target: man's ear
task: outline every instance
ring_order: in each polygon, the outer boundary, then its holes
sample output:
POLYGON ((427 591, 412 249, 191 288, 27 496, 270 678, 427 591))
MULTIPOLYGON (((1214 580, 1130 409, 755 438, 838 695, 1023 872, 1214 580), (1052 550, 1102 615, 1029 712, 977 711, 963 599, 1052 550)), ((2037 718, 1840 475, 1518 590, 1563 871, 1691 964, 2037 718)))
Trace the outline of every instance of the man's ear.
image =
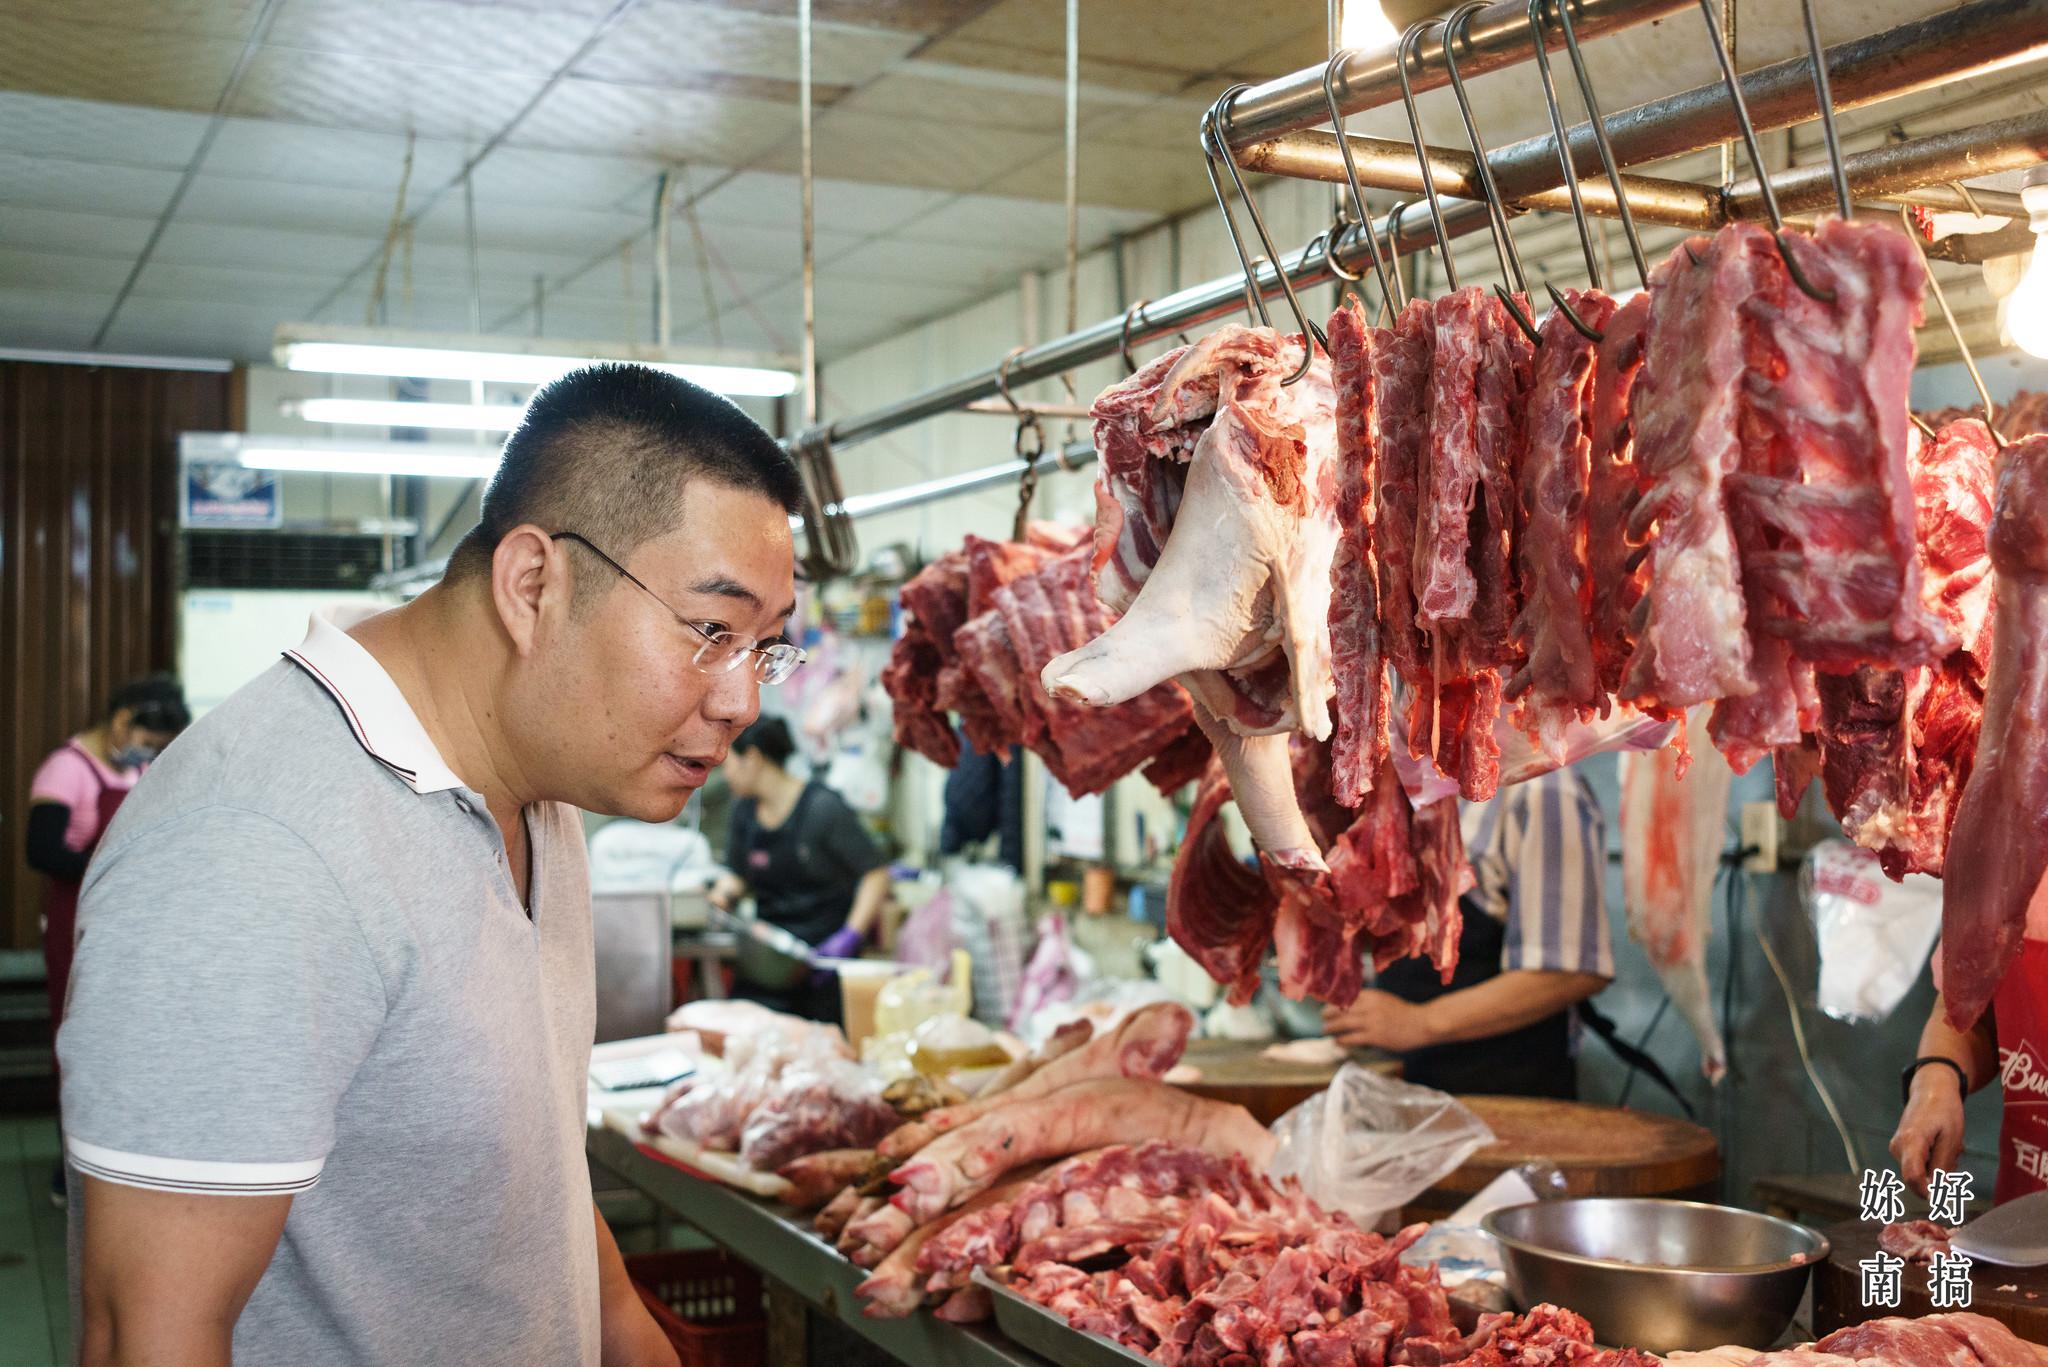
POLYGON ((508 532, 498 543, 491 560, 490 587, 493 604, 517 654, 527 656, 534 648, 540 631, 543 609, 550 599, 565 605, 569 588, 566 551, 538 527, 524 523, 508 532))

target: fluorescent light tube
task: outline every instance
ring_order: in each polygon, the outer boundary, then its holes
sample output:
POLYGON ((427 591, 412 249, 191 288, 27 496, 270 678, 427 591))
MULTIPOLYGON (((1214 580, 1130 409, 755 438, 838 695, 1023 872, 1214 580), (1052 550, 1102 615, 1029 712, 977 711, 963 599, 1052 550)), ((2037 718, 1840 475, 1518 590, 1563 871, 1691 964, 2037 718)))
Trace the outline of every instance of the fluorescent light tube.
POLYGON ((536 386, 545 384, 575 369, 608 359, 648 365, 726 395, 778 397, 794 393, 798 378, 791 372, 746 366, 663 362, 626 357, 572 356, 331 341, 288 341, 277 346, 277 359, 284 368, 297 371, 509 383, 536 386))
POLYGON ((346 425, 364 425, 394 428, 422 428, 498 432, 508 432, 518 425, 524 413, 524 405, 483 405, 338 398, 314 398, 283 402, 282 412, 309 422, 346 425))
POLYGON ((496 451, 488 455, 433 455, 429 451, 403 452, 376 449, 312 451, 274 448, 252 443, 239 453, 239 463, 248 468, 315 473, 437 477, 471 479, 486 479, 497 469, 500 458, 496 451))

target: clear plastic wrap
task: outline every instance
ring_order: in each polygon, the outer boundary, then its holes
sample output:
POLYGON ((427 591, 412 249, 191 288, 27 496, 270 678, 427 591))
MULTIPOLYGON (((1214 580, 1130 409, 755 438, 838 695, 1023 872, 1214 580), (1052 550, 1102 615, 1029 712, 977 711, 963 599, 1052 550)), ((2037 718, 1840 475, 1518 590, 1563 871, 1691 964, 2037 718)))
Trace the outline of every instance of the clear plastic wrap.
POLYGON ((900 1119, 895 1110, 883 1100, 880 1080, 857 1064, 830 1056, 788 1063, 743 1126, 738 1149, 741 1160, 758 1172, 773 1172, 797 1158, 830 1149, 869 1148, 896 1127, 900 1119))
POLYGON ((1295 1177, 1309 1196, 1327 1208, 1341 1210, 1369 1229, 1387 1212, 1403 1206, 1495 1137, 1479 1116, 1447 1094, 1380 1075, 1348 1062, 1325 1090, 1287 1112, 1271 1127, 1280 1143, 1268 1171, 1276 1178, 1295 1177))

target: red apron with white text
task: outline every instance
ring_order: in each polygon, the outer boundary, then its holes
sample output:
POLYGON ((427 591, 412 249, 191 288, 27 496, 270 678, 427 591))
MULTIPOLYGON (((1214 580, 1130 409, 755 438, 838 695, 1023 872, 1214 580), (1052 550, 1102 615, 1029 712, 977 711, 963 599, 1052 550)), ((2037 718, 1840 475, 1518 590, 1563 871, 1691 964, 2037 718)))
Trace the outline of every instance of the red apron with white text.
POLYGON ((2003 1119, 1994 1202, 1999 1203, 2048 1188, 2048 940, 2027 939, 2000 987, 1993 1004, 2003 1101, 2003 1119))
MULTIPOLYGON (((49 877, 45 891, 43 942, 51 1020, 53 1032, 61 1023, 75 945, 77 907, 83 880, 49 877)), ((131 789, 112 787, 100 777, 99 767, 87 759, 99 788, 96 801, 96 825, 82 853, 91 854, 131 789)))

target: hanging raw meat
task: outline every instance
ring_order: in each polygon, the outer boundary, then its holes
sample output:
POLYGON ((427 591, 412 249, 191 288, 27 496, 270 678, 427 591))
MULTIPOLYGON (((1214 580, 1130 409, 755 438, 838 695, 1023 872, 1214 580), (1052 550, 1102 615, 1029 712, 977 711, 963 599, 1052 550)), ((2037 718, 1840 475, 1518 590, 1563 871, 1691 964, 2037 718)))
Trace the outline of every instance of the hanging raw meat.
POLYGON ((1331 792, 1342 805, 1357 806, 1368 792, 1387 752, 1390 691, 1382 634, 1374 520, 1374 485, 1377 474, 1373 433, 1378 421, 1374 353, 1382 334, 1368 325, 1358 299, 1349 296, 1327 323, 1335 390, 1338 449, 1336 512, 1341 534, 1331 566, 1330 637, 1336 696, 1331 792))
POLYGON ((1777 263, 1767 236, 1761 246, 1745 236, 1690 239, 1653 271, 1645 357, 1633 394, 1635 459, 1645 491, 1630 517, 1629 540, 1649 545, 1645 594, 1636 610, 1635 647, 1622 686, 1622 697, 1647 711, 1666 711, 1756 692, 1736 544, 1721 490, 1740 464, 1740 396, 1746 356, 1739 311, 1763 286, 1777 263))
POLYGON ((2028 905, 2048 868, 2048 652, 2041 643, 2048 638, 2048 436, 2035 435, 2016 443, 2001 456, 1989 548, 1994 576, 1991 658, 1981 734, 1974 765, 1951 831, 1943 898, 1943 993, 1950 1022, 1961 1031, 1970 1029, 1990 1002, 2020 946, 2028 905))
MULTIPOLYGON (((1542 325, 1527 409, 1527 446, 1519 486, 1522 527, 1518 556, 1523 602, 1515 633, 1527 661, 1507 691, 1517 694, 1516 723, 1546 752, 1562 758, 1566 728, 1605 710, 1591 640, 1593 597, 1588 535, 1588 499, 1594 426, 1595 345, 1576 329, 1561 309, 1554 309, 1542 325)), ((1563 291, 1574 312, 1594 330, 1604 330, 1616 308, 1611 299, 1596 290, 1563 291)))
POLYGON ((1711 929, 1713 889, 1726 834, 1726 809, 1733 774, 1707 744, 1697 714, 1691 718, 1693 756, 1681 773, 1682 755, 1678 750, 1624 751, 1620 757, 1624 896, 1631 936, 1642 945, 1666 990, 1699 1041, 1704 1075, 1716 1082, 1726 1071, 1726 1047, 1715 1019, 1706 969, 1706 947, 1711 929))
POLYGON ((1393 671, 1408 687, 1411 697, 1410 736, 1416 733, 1416 717, 1433 699, 1430 643, 1419 623, 1412 580, 1420 505, 1420 482, 1428 451, 1430 377, 1435 339, 1434 312, 1428 300, 1414 300, 1402 309, 1392 328, 1376 330, 1371 351, 1374 391, 1373 451, 1375 456, 1374 541, 1377 554, 1382 643, 1393 671))
POLYGON ((911 617, 881 678, 895 705, 898 740, 944 765, 958 762, 958 743, 945 713, 956 713, 969 740, 983 753, 1005 754, 1020 744, 1040 755, 1055 778, 1073 794, 1098 792, 1136 767, 1169 787, 1184 784, 1207 758, 1207 743, 1195 728, 1192 708, 1183 689, 1164 683, 1107 710, 1051 699, 1035 683, 1044 662, 1103 631, 1113 619, 1095 595, 1085 531, 1034 523, 1024 543, 996 542, 969 535, 961 549, 940 558, 905 585, 901 598, 911 617))
POLYGON ((1490 798, 1498 786, 1499 768, 1493 728, 1501 706, 1505 669, 1516 661, 1510 632, 1517 605, 1513 569, 1516 493, 1523 443, 1523 401, 1529 385, 1532 349, 1496 296, 1478 287, 1468 287, 1434 303, 1435 337, 1429 389, 1430 419, 1426 459, 1421 475, 1413 580, 1419 621, 1433 644, 1429 701, 1413 720, 1430 725, 1411 728, 1411 745, 1426 745, 1440 770, 1459 781, 1461 794, 1471 801, 1490 798))
POLYGON ((1093 408, 1100 461, 1095 542, 1098 590, 1106 607, 1125 615, 1094 640, 1047 663, 1039 677, 1052 696, 1096 706, 1113 705, 1171 678, 1194 696, 1197 720, 1219 753, 1262 853, 1285 864, 1320 868, 1288 785, 1285 735, 1298 727, 1321 739, 1329 734, 1328 702, 1333 690, 1329 641, 1330 565, 1337 541, 1334 398, 1327 359, 1319 354, 1298 384, 1281 384, 1301 364, 1301 341, 1272 331, 1231 326, 1159 359, 1101 395, 1093 408))
POLYGON ((1641 490, 1634 434, 1635 392, 1644 357, 1651 296, 1646 292, 1637 295, 1611 314, 1595 356, 1588 451, 1587 562, 1591 591, 1589 631, 1598 695, 1604 700, 1619 692, 1635 642, 1632 619, 1645 591, 1645 559, 1628 537, 1629 514, 1641 490))
POLYGON ((1911 461, 1918 547, 1926 600, 1957 645, 1935 665, 1895 669, 1873 664, 1819 677, 1821 711, 1816 753, 1827 802, 1851 839, 1877 853, 1884 870, 1895 879, 1909 872, 1940 873, 1956 803, 1969 777, 1982 718, 1984 677, 1989 663, 1990 563, 1986 539, 1991 520, 1996 446, 1987 427, 1967 418, 1943 427, 1935 440, 1915 443, 1911 461))

